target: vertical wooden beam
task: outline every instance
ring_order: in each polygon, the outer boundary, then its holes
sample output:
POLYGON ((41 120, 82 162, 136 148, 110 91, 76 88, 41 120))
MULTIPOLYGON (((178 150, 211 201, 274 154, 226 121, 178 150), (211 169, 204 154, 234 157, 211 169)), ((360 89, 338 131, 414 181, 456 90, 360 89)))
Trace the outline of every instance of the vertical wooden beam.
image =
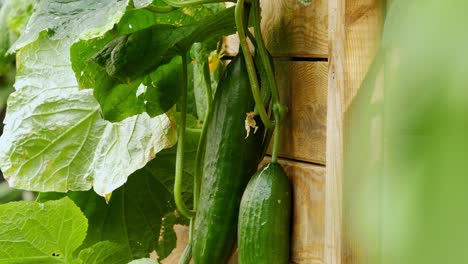
POLYGON ((337 264, 341 263, 342 228, 342 188, 343 166, 343 133, 345 98, 345 76, 344 72, 345 64, 345 0, 330 0, 328 4, 329 8, 329 59, 328 94, 327 122, 326 179, 325 202, 325 236, 324 263, 329 264, 337 264))
POLYGON ((327 140, 326 159, 327 169, 326 174, 325 241, 324 264, 355 264, 373 263, 368 261, 369 255, 361 241, 355 237, 350 236, 351 213, 343 201, 345 186, 344 158, 345 148, 350 143, 344 141, 347 130, 345 114, 357 95, 378 47, 382 22, 382 5, 381 0, 329 0, 329 73, 327 123, 327 140))

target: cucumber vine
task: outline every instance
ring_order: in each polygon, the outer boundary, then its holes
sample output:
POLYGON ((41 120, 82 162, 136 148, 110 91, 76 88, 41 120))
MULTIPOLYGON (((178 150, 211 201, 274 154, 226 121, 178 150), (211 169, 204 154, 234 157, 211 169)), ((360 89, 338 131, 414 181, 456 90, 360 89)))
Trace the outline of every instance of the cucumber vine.
POLYGON ((187 55, 183 53, 182 58, 183 77, 182 94, 180 105, 181 116, 180 117, 180 126, 178 126, 178 140, 176 162, 176 167, 174 189, 174 197, 176 205, 179 210, 181 214, 189 218, 193 217, 194 212, 188 208, 183 200, 182 195, 183 164, 184 160, 184 154, 185 132, 186 123, 187 105, 187 89, 188 84, 187 55))

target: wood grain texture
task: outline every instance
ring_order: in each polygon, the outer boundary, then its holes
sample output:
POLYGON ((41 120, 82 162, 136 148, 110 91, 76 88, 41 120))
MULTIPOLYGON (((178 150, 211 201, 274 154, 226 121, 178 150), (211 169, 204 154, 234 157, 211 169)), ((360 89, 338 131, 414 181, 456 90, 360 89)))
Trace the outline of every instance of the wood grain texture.
MULTIPOLYGON (((327 30, 328 16, 327 0, 315 0, 309 5, 305 5, 297 0, 261 0, 262 14, 262 31, 267 47, 273 56, 290 57, 309 57, 326 58, 328 55, 327 30)), ((235 55, 238 50, 238 40, 236 36, 232 35, 227 38, 225 50, 228 55, 235 55)))
MULTIPOLYGON (((325 220, 324 216, 325 210, 325 167, 306 163, 280 159, 279 162, 282 165, 290 179, 293 187, 293 212, 291 246, 291 263, 298 264, 325 264, 323 257, 324 251, 324 232, 325 220)), ((264 163, 270 161, 267 158, 264 163)))
POLYGON ((302 62, 276 61, 275 66, 278 86, 280 90, 280 98, 288 107, 288 113, 282 125, 280 146, 279 151, 279 156, 291 159, 310 162, 320 164, 325 164, 326 121, 327 115, 327 76, 328 62, 302 62))
POLYGON ((346 3, 345 25, 346 29, 345 38, 345 52, 346 56, 345 63, 345 84, 346 88, 345 99, 345 107, 348 108, 360 87, 362 82, 365 77, 369 67, 380 44, 380 35, 382 27, 382 9, 384 8, 381 4, 381 0, 347 0, 346 3))
POLYGON ((324 263, 329 264, 337 264, 341 263, 342 228, 342 188, 343 166, 343 121, 345 94, 345 13, 345 0, 329 0, 329 64, 328 87, 327 130, 326 177, 325 206, 325 240, 324 263))
MULTIPOLYGON (((373 149, 360 149, 360 154, 368 157, 366 164, 362 164, 360 169, 363 173, 375 167, 378 160, 382 158, 381 144, 382 140, 382 116, 375 116, 366 122, 368 126, 359 128, 359 131, 349 131, 356 121, 362 124, 365 117, 370 112, 366 108, 383 98, 383 85, 374 85, 365 91, 361 90, 363 82, 380 44, 380 38, 383 21, 383 11, 386 7, 385 1, 379 0, 346 0, 345 13, 345 80, 344 109, 345 113, 344 128, 345 140, 352 138, 353 142, 344 141, 344 157, 349 153, 347 148, 355 143, 360 138, 347 135, 352 132, 366 135, 367 142, 373 142, 371 145, 373 149), (364 109, 362 114, 352 120, 348 120, 350 111, 357 108, 364 109), (360 97, 360 101, 355 99, 360 97)), ((349 181, 343 181, 343 194, 344 204, 342 215, 343 219, 342 226, 342 250, 341 260, 343 264, 372 264, 377 261, 372 255, 372 251, 378 250, 378 237, 368 237, 364 239, 358 235, 355 221, 367 221, 362 217, 356 217, 356 210, 360 197, 351 194, 360 189, 364 192, 363 182, 367 185, 377 189, 379 185, 374 179, 360 177, 361 187, 349 181)), ((369 202, 369 206, 378 213, 379 209, 378 204, 369 202)), ((379 230, 373 230, 369 232, 378 235, 379 230)))
POLYGON ((346 133, 345 113, 355 97, 372 61, 377 48, 379 44, 378 40, 381 28, 381 2, 377 0, 330 0, 329 5, 329 69, 327 137, 327 168, 325 228, 325 263, 361 264, 362 256, 367 255, 359 241, 350 235, 349 230, 348 208, 343 208, 343 190, 347 188, 343 184, 344 147, 348 144, 343 140, 346 133))

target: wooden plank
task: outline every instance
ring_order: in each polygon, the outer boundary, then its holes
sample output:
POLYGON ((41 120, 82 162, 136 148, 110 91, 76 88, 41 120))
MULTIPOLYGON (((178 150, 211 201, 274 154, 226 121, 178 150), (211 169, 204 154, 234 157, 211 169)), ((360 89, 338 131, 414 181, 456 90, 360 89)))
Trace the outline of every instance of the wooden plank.
POLYGON ((328 62, 304 62, 276 61, 275 66, 277 81, 280 91, 281 100, 288 106, 289 110, 282 126, 279 156, 291 159, 305 161, 320 164, 325 164, 326 121, 327 87, 327 76, 328 62))
POLYGON ((342 188, 343 166, 343 120, 345 96, 345 34, 345 0, 329 0, 329 60, 328 93, 327 128, 326 179, 325 202, 325 238, 324 263, 329 264, 337 264, 341 263, 342 228, 342 188))
POLYGON ((346 89, 345 96, 345 105, 347 109, 353 100, 358 91, 378 48, 380 44, 380 35, 382 27, 382 9, 384 8, 381 4, 381 0, 346 0, 346 15, 345 52, 346 56, 345 63, 345 85, 346 89))
MULTIPOLYGON (((327 130, 327 174, 326 193, 325 262, 330 264, 341 263, 351 264, 372 263, 368 261, 367 252, 358 238, 351 235, 351 229, 352 221, 350 217, 352 208, 343 208, 343 190, 348 187, 343 185, 343 170, 344 146, 348 145, 344 140, 344 136, 347 132, 345 113, 353 101, 367 72, 379 44, 378 40, 382 23, 382 8, 380 0, 330 0, 329 5, 329 32, 330 44, 328 115, 327 130)), ((346 200, 346 206, 350 205, 350 201, 346 200)), ((381 129, 377 125, 375 129, 381 129)), ((352 199, 351 195, 347 198, 352 199)))
MULTIPOLYGON (((363 109, 368 108, 370 104, 382 99, 383 93, 383 86, 376 85, 379 89, 371 91, 361 91, 362 84, 380 44, 380 37, 383 20, 383 11, 386 7, 385 1, 379 0, 346 0, 345 28, 346 32, 345 45, 345 104, 346 118, 349 118, 348 112, 359 107, 363 109), (362 96, 360 100, 356 100, 361 92, 367 94, 362 96), (367 96, 366 101, 361 99, 367 96)), ((358 230, 354 229, 356 221, 366 221, 366 219, 357 217, 355 212, 360 196, 351 194, 362 187, 345 180, 343 188, 343 197, 345 202, 343 210, 343 223, 342 227, 343 237, 341 260, 343 264, 372 264, 377 261, 373 255, 378 248, 378 237, 370 237, 364 238, 356 235, 358 230)), ((363 173, 370 170, 369 166, 375 166, 375 160, 382 158, 381 148, 382 116, 375 116, 369 122, 369 127, 361 127, 359 131, 350 131, 350 124, 351 120, 345 119, 345 138, 353 139, 354 142, 344 142, 344 156, 347 152, 347 147, 351 146, 359 138, 346 136, 351 132, 367 136, 368 142, 373 142, 372 149, 361 149, 361 154, 367 153, 368 157, 368 164, 362 164, 361 168, 363 173)), ((379 183, 374 179, 361 177, 359 180, 374 188, 379 188, 379 183)), ((365 114, 360 114, 360 117, 354 118, 354 122, 359 121, 362 125, 365 114)), ((377 202, 370 203, 377 212, 379 207, 377 202)), ((370 233, 378 236, 379 230, 372 230, 370 233)))
MULTIPOLYGON (((303 57, 328 58, 327 30, 328 0, 313 0, 311 4, 306 5, 297 0, 261 0, 262 14, 262 30, 267 47, 274 56, 287 57, 303 57)), ((225 49, 227 55, 237 55, 238 47, 238 40, 236 36, 232 35, 227 38, 225 49)))

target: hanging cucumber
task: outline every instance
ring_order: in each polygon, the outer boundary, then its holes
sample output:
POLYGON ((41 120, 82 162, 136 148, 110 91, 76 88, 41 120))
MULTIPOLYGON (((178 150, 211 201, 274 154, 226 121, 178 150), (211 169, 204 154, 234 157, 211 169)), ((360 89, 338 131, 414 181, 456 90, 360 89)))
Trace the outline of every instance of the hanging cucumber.
POLYGON ((272 109, 274 118, 274 123, 269 123, 257 89, 252 90, 256 96, 257 108, 262 118, 269 128, 274 124, 274 135, 271 162, 258 171, 249 182, 241 201, 238 226, 238 248, 240 264, 287 264, 289 260, 291 197, 291 185, 282 167, 277 163, 280 134, 280 126, 288 108, 280 102, 278 89, 274 75, 272 63, 262 38, 260 23, 260 5, 258 0, 249 1, 243 0, 238 0, 236 7, 236 21, 241 46, 247 61, 250 61, 249 74, 253 89, 258 85, 253 71, 252 58, 248 53, 245 27, 248 21, 242 16, 251 3, 251 12, 255 37, 257 45, 256 52, 259 57, 261 68, 265 76, 263 86, 267 85, 271 92, 272 109))
POLYGON ((227 262, 233 251, 235 244, 239 207, 242 194, 250 178, 255 172, 262 153, 263 128, 258 120, 259 129, 246 138, 246 132, 244 128, 246 114, 253 110, 255 105, 243 57, 241 55, 234 58, 228 66, 218 85, 213 104, 212 113, 208 122, 206 153, 205 155, 203 175, 193 237, 193 257, 196 264, 223 264, 227 262))
POLYGON ((291 187, 288 179, 282 167, 277 163, 269 163, 257 172, 250 181, 243 195, 240 207, 238 230, 238 242, 239 264, 287 264, 289 260, 290 230, 291 200, 291 187))

